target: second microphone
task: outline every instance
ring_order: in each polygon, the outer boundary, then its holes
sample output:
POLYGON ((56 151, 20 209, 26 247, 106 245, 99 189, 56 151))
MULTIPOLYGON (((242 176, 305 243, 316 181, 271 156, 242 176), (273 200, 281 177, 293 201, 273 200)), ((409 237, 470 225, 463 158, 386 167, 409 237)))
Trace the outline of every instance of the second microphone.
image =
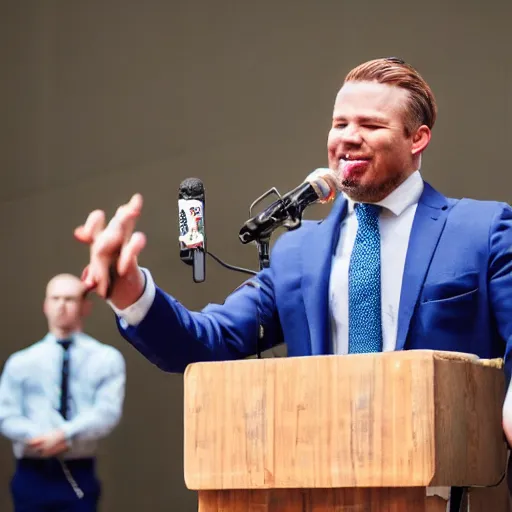
POLYGON ((253 241, 266 239, 279 227, 285 225, 290 229, 299 227, 302 214, 306 207, 317 202, 324 203, 334 199, 337 189, 335 173, 329 169, 320 168, 312 172, 303 183, 277 200, 256 216, 246 221, 239 232, 239 238, 243 245, 253 241))

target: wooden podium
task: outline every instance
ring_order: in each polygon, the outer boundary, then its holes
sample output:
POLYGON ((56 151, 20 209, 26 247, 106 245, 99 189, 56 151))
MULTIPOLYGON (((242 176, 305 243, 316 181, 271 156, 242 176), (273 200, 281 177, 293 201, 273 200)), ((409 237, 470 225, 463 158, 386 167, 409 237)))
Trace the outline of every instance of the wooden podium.
POLYGON ((499 364, 464 354, 421 350, 341 356, 320 356, 190 364, 185 373, 185 429, 184 448, 185 482, 189 489, 198 490, 199 512, 221 512, 433 511, 446 511, 446 494, 450 486, 471 487, 468 493, 471 511, 501 512, 509 510, 507 489, 503 479, 507 457, 501 422, 504 396, 504 374, 499 364))

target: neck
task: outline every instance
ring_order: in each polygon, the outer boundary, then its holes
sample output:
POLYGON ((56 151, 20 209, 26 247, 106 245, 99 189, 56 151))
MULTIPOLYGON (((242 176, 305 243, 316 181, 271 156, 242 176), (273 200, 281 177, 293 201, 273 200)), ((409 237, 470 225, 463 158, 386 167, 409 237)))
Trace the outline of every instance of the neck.
POLYGON ((74 328, 62 328, 54 327, 49 329, 49 332, 57 339, 65 339, 70 337, 73 333, 77 332, 78 329, 74 328))

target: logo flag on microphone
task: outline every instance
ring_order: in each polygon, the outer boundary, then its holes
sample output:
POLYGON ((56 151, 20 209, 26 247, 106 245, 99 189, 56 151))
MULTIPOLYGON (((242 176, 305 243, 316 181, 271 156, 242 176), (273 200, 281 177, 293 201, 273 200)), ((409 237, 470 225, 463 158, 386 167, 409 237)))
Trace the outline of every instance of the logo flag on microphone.
POLYGON ((193 199, 179 199, 178 203, 179 211, 179 227, 180 233, 179 240, 181 248, 185 249, 200 248, 204 248, 205 233, 204 232, 203 205, 201 201, 193 199))

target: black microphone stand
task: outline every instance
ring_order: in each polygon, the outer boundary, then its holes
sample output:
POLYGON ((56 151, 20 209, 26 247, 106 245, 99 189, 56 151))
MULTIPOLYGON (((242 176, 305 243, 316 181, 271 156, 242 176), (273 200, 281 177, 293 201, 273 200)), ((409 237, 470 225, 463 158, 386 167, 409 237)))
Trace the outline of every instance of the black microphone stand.
MULTIPOLYGON (((274 225, 270 225, 261 235, 255 237, 254 241, 256 244, 258 252, 259 267, 260 271, 270 266, 270 239, 274 231, 281 225, 282 225, 288 229, 295 229, 300 226, 301 220, 296 218, 292 213, 287 211, 287 221, 279 223, 274 225)), ((257 205, 270 195, 275 194, 282 202, 282 196, 274 186, 259 197, 250 205, 249 212, 250 217, 254 217, 253 211, 256 205, 257 205)))
POLYGON ((259 265, 259 269, 262 270, 266 268, 269 268, 270 264, 270 237, 266 237, 266 238, 256 241, 258 252, 259 265))
MULTIPOLYGON (((262 233, 254 238, 258 252, 259 267, 260 271, 270 267, 270 240, 273 233, 278 227, 282 226, 289 230, 297 229, 301 224, 302 216, 296 212, 292 212, 287 209, 287 219, 283 221, 269 225, 262 233)), ((253 208, 271 194, 276 194, 281 202, 282 198, 277 188, 273 187, 256 199, 250 206, 250 217, 254 217, 253 208)), ((256 352, 257 358, 261 359, 262 348, 261 344, 264 334, 264 327, 259 321, 258 330, 256 352)))
MULTIPOLYGON (((258 253, 259 271, 270 267, 270 238, 275 230, 282 226, 289 230, 295 229, 301 225, 302 217, 300 213, 287 210, 287 218, 277 223, 270 222, 267 228, 259 235, 255 236, 253 240, 257 247, 258 253)), ((253 211, 255 207, 271 194, 275 194, 282 201, 282 197, 277 188, 273 187, 267 191, 256 199, 249 207, 249 214, 252 218, 254 215, 253 211)), ((230 265, 224 262, 219 258, 208 251, 206 251, 214 260, 226 268, 236 271, 248 274, 256 275, 257 272, 243 268, 230 265)), ((275 221, 271 217, 269 220, 275 221)), ((241 238, 242 243, 245 243, 241 238)))
MULTIPOLYGON (((266 230, 254 239, 258 252, 259 270, 261 271, 270 267, 270 240, 273 233, 276 229, 282 226, 289 230, 297 229, 301 224, 302 218, 301 212, 297 212, 287 211, 287 218, 284 222, 282 221, 275 224, 271 223, 266 230)), ((211 251, 205 250, 206 253, 219 264, 227 269, 255 276, 258 272, 244 268, 228 264, 212 253, 211 251)), ((250 216, 253 217, 253 208, 271 194, 276 194, 281 201, 281 195, 274 186, 255 200, 250 206, 250 216)), ((256 352, 257 358, 260 359, 262 354, 261 343, 264 333, 264 329, 259 320, 259 308, 258 311, 258 328, 256 352)))

